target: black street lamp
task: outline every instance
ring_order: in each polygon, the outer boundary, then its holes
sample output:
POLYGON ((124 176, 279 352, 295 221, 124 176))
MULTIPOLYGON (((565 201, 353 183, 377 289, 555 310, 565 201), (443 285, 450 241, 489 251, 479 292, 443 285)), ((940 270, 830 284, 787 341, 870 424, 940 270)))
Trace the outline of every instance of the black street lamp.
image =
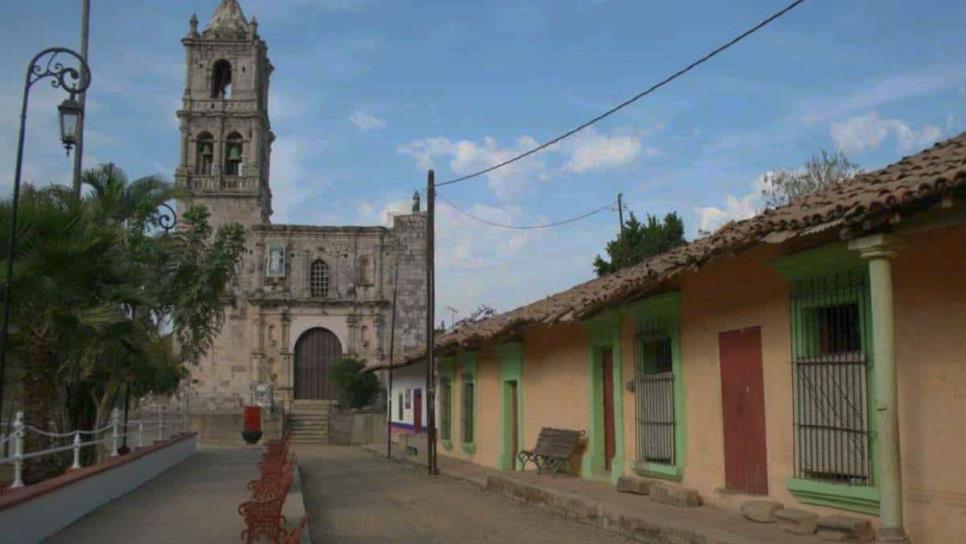
POLYGON ((74 98, 77 94, 84 93, 91 83, 91 73, 89 67, 79 53, 66 48, 56 47, 47 49, 37 54, 28 64, 23 94, 15 174, 13 198, 11 203, 10 228, 7 252, 7 261, 6 280, 4 284, 2 329, 0 329, 0 412, 3 406, 4 378, 9 342, 9 328, 17 232, 17 217, 24 150, 29 93, 33 85, 39 81, 50 78, 52 88, 60 88, 69 94, 69 98, 59 107, 62 142, 69 153, 78 140, 80 125, 79 120, 84 108, 74 98), (65 62, 74 64, 78 66, 65 65, 65 62))

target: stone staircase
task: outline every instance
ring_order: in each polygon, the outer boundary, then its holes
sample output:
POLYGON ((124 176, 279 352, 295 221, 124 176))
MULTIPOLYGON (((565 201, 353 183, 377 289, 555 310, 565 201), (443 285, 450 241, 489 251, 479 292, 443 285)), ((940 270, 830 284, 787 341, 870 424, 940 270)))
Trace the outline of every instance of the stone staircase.
POLYGON ((329 417, 332 401, 317 401, 297 400, 293 402, 292 410, 287 414, 286 429, 292 436, 292 444, 327 444, 329 431, 329 417))

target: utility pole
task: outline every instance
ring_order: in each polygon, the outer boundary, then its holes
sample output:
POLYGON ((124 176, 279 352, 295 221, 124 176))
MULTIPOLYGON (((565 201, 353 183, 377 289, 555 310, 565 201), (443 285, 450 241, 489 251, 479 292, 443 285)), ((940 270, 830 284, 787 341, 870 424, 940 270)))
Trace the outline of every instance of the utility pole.
POLYGON ((387 459, 392 459, 392 440, 391 436, 392 414, 393 375, 395 336, 398 294, 399 261, 401 258, 401 252, 397 243, 396 245, 394 270, 392 308, 391 312, 390 335, 389 358, 387 400, 387 409, 389 413, 387 415, 387 459))
POLYGON ((628 260, 627 249, 625 235, 625 228, 623 216, 623 206, 622 193, 619 193, 617 201, 618 203, 618 208, 620 228, 620 235, 621 251, 624 261, 628 260))
MULTIPOLYGON (((77 133, 76 149, 74 157, 73 180, 73 189, 75 196, 79 197, 81 193, 81 182, 83 163, 84 141, 84 128, 86 113, 86 91, 79 94, 79 102, 81 106, 81 112, 78 121, 79 126, 77 133)), ((81 40, 80 55, 84 62, 88 63, 89 43, 90 0, 82 0, 81 35, 81 40)))
POLYGON ((434 314, 435 302, 435 171, 430 169, 428 173, 427 192, 426 272, 427 286, 426 351, 427 363, 426 379, 427 405, 427 462, 429 475, 433 476, 438 474, 436 463, 435 385, 435 318, 434 314))

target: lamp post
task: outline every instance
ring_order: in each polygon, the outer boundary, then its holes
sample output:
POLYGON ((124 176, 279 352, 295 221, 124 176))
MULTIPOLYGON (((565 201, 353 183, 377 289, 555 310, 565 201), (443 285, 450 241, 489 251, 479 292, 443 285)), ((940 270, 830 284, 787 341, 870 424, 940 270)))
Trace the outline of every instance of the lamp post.
POLYGON ((42 50, 28 64, 23 94, 15 174, 13 198, 11 204, 9 237, 7 251, 7 267, 4 288, 2 327, 0 331, 0 411, 3 407, 4 377, 8 350, 13 276, 17 237, 17 217, 24 150, 29 93, 34 84, 42 80, 51 79, 51 87, 63 89, 70 97, 59 106, 61 136, 62 142, 69 154, 73 146, 77 144, 81 128, 80 119, 84 109, 75 97, 88 89, 91 81, 91 73, 89 67, 79 53, 66 48, 56 47, 42 50))

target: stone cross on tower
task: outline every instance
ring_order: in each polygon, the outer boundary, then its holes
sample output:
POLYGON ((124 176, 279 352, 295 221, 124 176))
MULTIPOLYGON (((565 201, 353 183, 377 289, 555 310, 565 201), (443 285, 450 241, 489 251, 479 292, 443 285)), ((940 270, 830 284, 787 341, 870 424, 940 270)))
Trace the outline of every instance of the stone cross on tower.
POLYGON ((204 204, 211 213, 210 223, 215 227, 234 221, 245 226, 268 223, 272 212, 269 179, 271 145, 274 139, 268 114, 269 81, 273 68, 267 56, 267 46, 258 34, 255 19, 248 21, 237 0, 221 0, 206 29, 198 33, 198 18, 193 16, 189 23, 189 33, 181 40, 187 52, 186 81, 182 109, 177 113, 181 123, 181 161, 176 173, 176 183, 189 195, 178 203, 182 213, 189 204, 204 204))

